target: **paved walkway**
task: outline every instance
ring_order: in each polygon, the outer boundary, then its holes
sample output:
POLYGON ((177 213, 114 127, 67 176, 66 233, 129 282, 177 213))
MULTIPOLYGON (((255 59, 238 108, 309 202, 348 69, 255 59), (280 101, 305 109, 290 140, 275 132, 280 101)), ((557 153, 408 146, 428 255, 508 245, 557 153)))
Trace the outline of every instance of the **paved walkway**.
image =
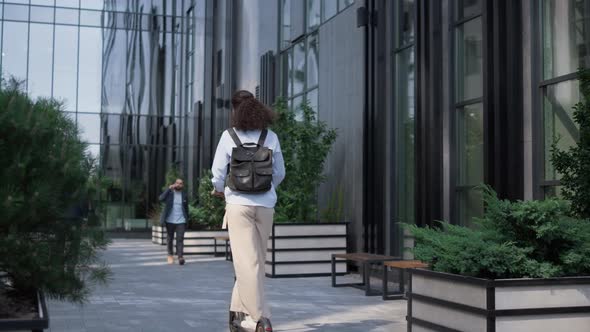
MULTIPOLYGON (((226 332, 229 301, 233 282, 233 268, 230 262, 209 256, 189 256, 185 266, 168 266, 165 262, 165 247, 154 245, 148 240, 115 240, 105 254, 106 259, 111 266, 114 276, 108 286, 96 289, 87 304, 81 307, 65 303, 52 301, 48 304, 51 332, 83 331, 87 332, 140 331, 173 331, 226 332)), ((382 301, 380 297, 365 297, 362 291, 351 288, 331 288, 329 278, 302 278, 298 279, 267 279, 267 292, 272 307, 274 330, 286 332, 338 332, 365 331, 396 332, 406 331, 405 318, 405 301, 382 301)))

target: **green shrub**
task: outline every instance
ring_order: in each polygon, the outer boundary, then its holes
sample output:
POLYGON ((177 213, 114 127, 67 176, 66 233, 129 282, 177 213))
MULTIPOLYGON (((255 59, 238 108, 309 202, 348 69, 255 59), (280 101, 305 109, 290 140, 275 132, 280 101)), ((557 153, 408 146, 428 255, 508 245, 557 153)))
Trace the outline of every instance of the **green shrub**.
POLYGON ((558 136, 552 146, 552 153, 551 160, 555 169, 561 176, 560 182, 563 187, 562 193, 563 197, 571 202, 573 214, 581 218, 590 219, 590 69, 581 69, 578 73, 582 100, 575 105, 573 116, 574 120, 579 127, 579 139, 576 145, 572 146, 566 151, 559 150, 557 144, 558 136))
POLYGON ((96 220, 83 218, 88 203, 96 193, 91 178, 93 164, 85 153, 86 144, 82 142, 74 122, 65 115, 60 104, 52 100, 43 99, 33 102, 14 85, 0 87, 0 170, 0 203, 2 207, 2 217, 0 221, 0 271, 6 272, 5 283, 0 282, 0 288, 8 288, 7 292, 29 294, 39 289, 45 292, 49 297, 79 302, 83 301, 89 293, 91 285, 108 280, 109 271, 98 259, 98 251, 105 248, 108 243, 103 230, 96 225, 96 220))
POLYGON ((313 109, 306 102, 297 107, 302 119, 296 119, 297 112, 289 108, 284 100, 278 100, 274 107, 278 115, 278 119, 272 128, 277 134, 280 140, 286 168, 286 177, 283 183, 278 188, 278 199, 276 210, 275 221, 308 222, 318 220, 317 203, 317 189, 324 180, 323 169, 326 158, 337 136, 336 130, 328 128, 325 123, 316 119, 313 109))
POLYGON ((440 228, 421 228, 414 226, 408 226, 415 237, 416 244, 414 252, 416 258, 431 263, 434 270, 438 271, 485 278, 553 277, 590 275, 590 223, 582 222, 569 216, 571 208, 567 202, 553 198, 542 201, 516 201, 500 200, 492 189, 483 188, 486 211, 483 218, 477 221, 474 229, 442 223, 440 228))
POLYGON ((195 204, 191 204, 189 207, 189 217, 190 221, 189 226, 194 229, 206 229, 208 230, 221 228, 225 211, 225 204, 224 200, 210 195, 214 188, 211 180, 213 175, 209 169, 203 172, 199 181, 198 192, 198 198, 195 204))

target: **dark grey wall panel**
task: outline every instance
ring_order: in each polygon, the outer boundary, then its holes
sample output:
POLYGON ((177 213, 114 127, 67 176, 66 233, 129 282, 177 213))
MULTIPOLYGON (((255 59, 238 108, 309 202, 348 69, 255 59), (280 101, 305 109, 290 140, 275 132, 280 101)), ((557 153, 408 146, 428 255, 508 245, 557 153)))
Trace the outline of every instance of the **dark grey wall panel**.
POLYGON ((351 222, 349 238, 353 239, 352 246, 349 250, 362 249, 362 238, 363 164, 363 93, 364 69, 363 30, 356 27, 356 5, 339 15, 320 28, 319 37, 319 61, 320 65, 319 82, 319 119, 326 122, 330 127, 338 129, 339 136, 325 165, 327 182, 321 186, 319 193, 320 207, 326 207, 332 194, 336 193, 339 185, 344 193, 344 205, 346 221, 351 222))

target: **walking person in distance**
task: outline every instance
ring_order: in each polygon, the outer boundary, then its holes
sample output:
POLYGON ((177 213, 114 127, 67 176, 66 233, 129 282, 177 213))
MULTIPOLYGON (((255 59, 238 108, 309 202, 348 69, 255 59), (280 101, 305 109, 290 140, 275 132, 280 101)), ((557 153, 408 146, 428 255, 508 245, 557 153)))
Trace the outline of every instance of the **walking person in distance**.
POLYGON ((163 193, 159 197, 160 202, 165 202, 165 206, 160 218, 160 225, 165 226, 167 233, 167 260, 168 264, 174 264, 174 239, 176 234, 176 253, 178 257, 178 261, 180 265, 184 265, 185 261, 183 257, 184 243, 184 235, 188 218, 188 199, 186 194, 183 190, 183 179, 176 179, 175 183, 169 186, 169 188, 163 193))

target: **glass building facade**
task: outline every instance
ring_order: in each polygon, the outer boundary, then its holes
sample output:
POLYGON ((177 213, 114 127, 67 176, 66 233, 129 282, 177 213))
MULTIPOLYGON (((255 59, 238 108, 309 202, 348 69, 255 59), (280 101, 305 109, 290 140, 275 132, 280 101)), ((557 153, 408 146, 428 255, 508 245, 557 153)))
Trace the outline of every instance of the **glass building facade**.
POLYGON ((194 72, 195 22, 196 5, 190 0, 13 0, 0 2, 1 59, 0 66, 3 80, 12 77, 23 82, 23 88, 32 98, 53 97, 63 102, 63 111, 76 122, 83 139, 89 143, 89 151, 98 161, 100 172, 110 180, 103 203, 105 213, 104 224, 107 229, 118 230, 149 227, 148 214, 156 202, 164 183, 165 172, 174 166, 186 175, 191 168, 194 147, 189 138, 189 131, 193 130, 195 85, 194 72))

